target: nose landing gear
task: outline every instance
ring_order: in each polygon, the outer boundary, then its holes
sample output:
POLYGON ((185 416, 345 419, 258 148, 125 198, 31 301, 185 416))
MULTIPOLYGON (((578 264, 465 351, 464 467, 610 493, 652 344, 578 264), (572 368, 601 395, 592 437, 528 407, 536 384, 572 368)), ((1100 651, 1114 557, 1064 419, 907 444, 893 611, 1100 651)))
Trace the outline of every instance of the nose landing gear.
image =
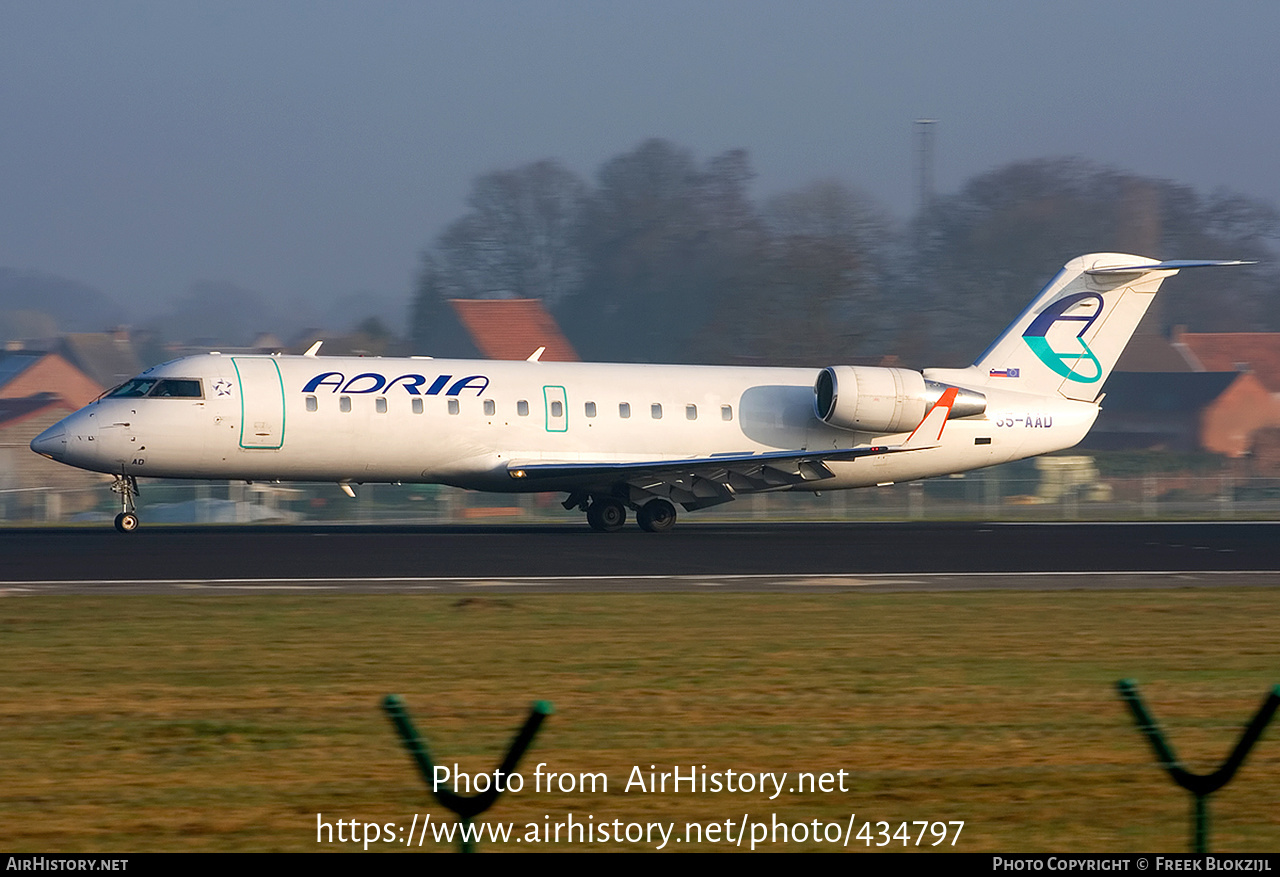
POLYGON ((141 524, 136 512, 134 497, 140 493, 135 476, 129 475, 116 475, 110 490, 120 495, 122 510, 114 519, 114 526, 120 533, 127 533, 136 530, 141 524))

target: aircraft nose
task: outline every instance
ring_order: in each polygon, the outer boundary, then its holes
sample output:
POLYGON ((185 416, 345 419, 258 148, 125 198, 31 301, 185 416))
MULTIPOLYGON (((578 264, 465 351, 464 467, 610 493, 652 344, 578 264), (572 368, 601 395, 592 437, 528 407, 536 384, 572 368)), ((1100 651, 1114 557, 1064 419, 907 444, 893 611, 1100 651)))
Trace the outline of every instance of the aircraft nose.
POLYGON ((66 451, 66 442, 65 429, 62 423, 58 423, 44 431, 30 442, 30 448, 37 453, 57 461, 62 461, 66 451))

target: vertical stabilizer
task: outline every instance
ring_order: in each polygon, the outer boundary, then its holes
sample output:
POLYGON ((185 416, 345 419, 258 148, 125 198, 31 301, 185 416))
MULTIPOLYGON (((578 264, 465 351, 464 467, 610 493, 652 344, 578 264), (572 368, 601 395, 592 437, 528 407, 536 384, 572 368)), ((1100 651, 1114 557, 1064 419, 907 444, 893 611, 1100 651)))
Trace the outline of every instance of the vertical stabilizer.
POLYGON ((1065 398, 1082 401, 1094 401, 1165 278, 1175 275, 1180 268, 1242 263, 1187 261, 1161 262, 1147 257, 1110 253, 1085 255, 1071 260, 969 370, 972 382, 1002 386, 1013 390, 1046 395, 1057 394, 1065 398))

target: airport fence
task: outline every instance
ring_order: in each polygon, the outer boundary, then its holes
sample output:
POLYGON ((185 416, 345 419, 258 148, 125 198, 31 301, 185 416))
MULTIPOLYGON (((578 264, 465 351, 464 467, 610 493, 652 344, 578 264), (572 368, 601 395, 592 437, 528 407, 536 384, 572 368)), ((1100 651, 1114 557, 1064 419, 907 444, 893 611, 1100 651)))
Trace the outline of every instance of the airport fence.
MULTIPOLYGON (((924 481, 855 490, 754 494, 722 505, 681 515, 687 521, 831 521, 988 520, 994 521, 1247 520, 1280 518, 1280 478, 1241 474, 1226 466, 1213 470, 1104 475, 1091 456, 1045 458, 924 481)), ((485 494, 434 485, 356 484, 356 498, 346 497, 335 484, 283 484, 141 480, 140 512, 145 524, 372 524, 565 523, 578 521, 580 514, 562 509, 563 494, 485 494)), ((105 482, 90 477, 82 487, 0 489, 0 521, 6 525, 55 524, 91 524, 109 522, 118 510, 105 482)))

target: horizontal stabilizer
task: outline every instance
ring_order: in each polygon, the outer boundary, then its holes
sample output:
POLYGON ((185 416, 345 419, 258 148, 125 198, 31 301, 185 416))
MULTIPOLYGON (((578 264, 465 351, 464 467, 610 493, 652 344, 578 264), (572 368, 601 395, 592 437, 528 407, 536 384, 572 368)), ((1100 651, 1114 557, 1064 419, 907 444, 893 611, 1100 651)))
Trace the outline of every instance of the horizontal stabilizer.
POLYGON ((1207 260, 1168 260, 1162 262, 1140 265, 1094 268, 1086 270, 1086 274, 1097 275, 1140 274, 1155 271, 1175 271, 1188 268, 1211 267, 1226 267, 1256 264, 1256 262, 1236 260, 1227 261, 1207 260))

